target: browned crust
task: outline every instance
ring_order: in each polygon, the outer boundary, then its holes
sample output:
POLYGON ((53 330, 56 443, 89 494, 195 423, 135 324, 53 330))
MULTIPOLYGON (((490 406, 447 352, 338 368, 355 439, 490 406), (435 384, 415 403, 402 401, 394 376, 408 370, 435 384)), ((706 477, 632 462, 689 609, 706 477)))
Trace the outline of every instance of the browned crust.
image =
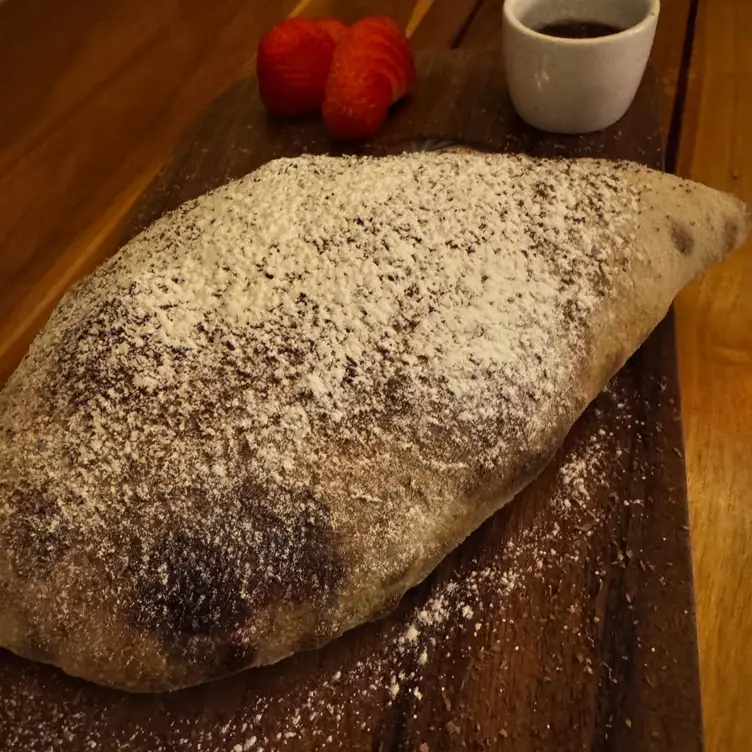
MULTIPOLYGON (((493 468, 480 469, 466 456, 455 457, 472 468, 471 472, 430 471, 408 452, 402 466, 384 466, 372 495, 388 494, 390 482, 408 484, 418 507, 430 498, 432 526, 424 532, 425 546, 395 551, 391 564, 383 571, 361 571, 358 547, 380 545, 387 525, 377 510, 353 506, 353 499, 333 511, 330 499, 313 498, 291 533, 277 518, 264 518, 244 507, 230 523, 248 520, 285 544, 294 538, 297 581, 269 582, 260 591, 264 596, 240 606, 231 593, 239 587, 231 567, 234 561, 222 546, 222 527, 217 523, 217 546, 207 547, 187 529, 163 531, 154 548, 166 552, 167 573, 164 581, 129 569, 128 558, 140 542, 123 539, 122 582, 107 579, 113 574, 89 565, 67 541, 60 527, 40 535, 37 523, 47 502, 43 488, 17 489, 5 501, 17 519, 11 542, 0 555, 0 642, 21 655, 60 666, 69 673, 132 691, 156 691, 183 687, 281 659, 298 650, 318 647, 345 631, 390 609, 408 589, 424 579, 445 555, 541 472, 579 415, 662 318, 679 288, 738 244, 748 229, 748 218, 739 202, 712 191, 644 170, 629 170, 624 178, 639 183, 644 199, 633 240, 634 259, 628 273, 616 274, 613 291, 589 322, 583 354, 560 387, 562 398, 544 408, 546 429, 535 445, 521 446, 501 457, 493 468), (106 595, 114 589, 131 589, 118 607, 110 608, 106 595), (70 604, 79 604, 79 612, 71 613, 70 604), (190 550, 190 563, 180 558, 190 550)), ((253 499, 265 493, 263 486, 250 485, 244 498, 253 499)), ((252 547, 247 548, 248 565, 254 567, 252 547)), ((354 464, 343 479, 358 474, 354 464)), ((343 457, 354 449, 341 445, 343 457)), ((11 390, 3 398, 15 399, 11 390)))

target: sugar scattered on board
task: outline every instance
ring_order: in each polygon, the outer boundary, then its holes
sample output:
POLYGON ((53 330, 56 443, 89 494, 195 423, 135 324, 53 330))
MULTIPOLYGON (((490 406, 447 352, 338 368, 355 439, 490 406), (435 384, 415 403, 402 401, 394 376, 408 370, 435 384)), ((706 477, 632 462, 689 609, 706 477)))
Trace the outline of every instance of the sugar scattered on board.
MULTIPOLYGON (((269 710, 273 699, 259 694, 228 723, 213 731, 187 732, 168 748, 175 749, 272 750, 285 748, 300 735, 322 736, 320 721, 325 718, 327 728, 344 726, 363 703, 408 696, 419 703, 425 695, 421 682, 425 672, 435 670, 443 655, 452 655, 452 634, 461 629, 484 636, 506 620, 504 603, 533 580, 548 577, 554 564, 577 561, 579 550, 552 548, 561 531, 554 518, 588 517, 593 472, 601 470, 600 447, 611 438, 599 434, 567 458, 558 473, 556 488, 548 508, 550 519, 540 520, 511 538, 491 561, 444 582, 437 582, 423 602, 396 629, 384 632, 384 640, 375 652, 335 671, 331 682, 317 678, 302 683, 289 698, 297 710, 283 721, 269 710)), ((272 478, 289 480, 310 436, 306 424, 312 416, 328 414, 340 425, 343 412, 353 408, 343 390, 342 369, 347 370, 349 347, 358 348, 358 342, 342 341, 331 339, 332 353, 325 352, 302 377, 280 353, 281 366, 273 375, 281 380, 283 395, 300 394, 310 401, 308 412, 297 409, 295 403, 281 399, 265 406, 254 403, 253 424, 248 428, 265 434, 272 452, 258 455, 272 478)), ((436 400, 449 394, 477 411, 487 396, 463 368, 469 362, 474 368, 492 366, 495 358, 515 364, 514 368, 528 367, 523 354, 505 351, 498 341, 474 351, 470 344, 454 353, 457 376, 444 384, 448 391, 431 393, 436 400)), ((171 314, 160 296, 167 279, 156 280, 142 301, 146 311, 160 321, 160 336, 168 336, 172 355, 184 348, 190 353, 190 331, 201 322, 189 315, 182 319, 171 314)), ((101 480, 87 461, 75 489, 80 506, 72 507, 70 520, 85 512, 91 522, 100 513, 91 490, 101 480)), ((173 383, 176 365, 167 359, 157 370, 142 362, 133 387, 148 394, 173 383)), ((65 735, 84 739, 95 732, 80 726, 76 713, 70 713, 60 729, 40 723, 37 749, 48 748, 65 735)), ((219 451, 207 467, 206 477, 220 485, 228 483, 232 470, 219 451)), ((376 322, 383 318, 385 299, 379 296, 386 285, 382 274, 379 280, 367 280, 365 286, 378 304, 366 309, 376 322)), ((595 289, 575 291, 567 302, 583 312, 594 304, 595 289)), ((144 738, 143 749, 166 750, 146 727, 134 730, 133 739, 144 738)), ((522 281, 530 270, 520 267, 509 280, 492 279, 498 283, 496 293, 522 281)), ((290 277, 290 270, 267 265, 260 271, 270 282, 290 277)), ((249 326, 255 313, 230 305, 225 313, 249 326)), ((446 333, 452 343, 463 343, 468 321, 460 321, 456 332, 451 325, 446 333)), ((286 299, 282 285, 269 285, 273 305, 297 303, 286 299)), ((104 448, 110 440, 96 414, 90 427, 104 448)), ((147 431, 133 442, 125 442, 135 461, 149 436, 147 431)), ((365 374, 366 390, 378 395, 380 374, 365 374)), ((21 713, 25 698, 11 698, 10 709, 21 713)), ((449 264, 448 273, 461 285, 463 274, 449 264)), ((321 289, 324 301, 336 301, 337 292, 321 289)), ((221 436, 203 437, 213 446, 224 445, 221 436)), ((336 735, 330 735, 316 743, 336 744, 336 735)), ((109 470, 118 479, 124 471, 114 465, 109 470)), ((531 374, 533 381, 544 376, 535 366, 531 374)), ((434 458, 437 470, 447 467, 441 458, 434 458)), ((437 353, 429 348, 423 355, 430 361, 437 353)), ((217 271, 220 284, 234 285, 217 271)), ((545 271, 537 268, 536 277, 545 282, 545 271)), ((322 332, 305 330, 305 336, 318 337, 322 332)), ((540 331, 537 324, 529 330, 534 339, 540 331)), ((181 472, 183 458, 169 472, 181 472)), ((18 749, 33 750, 34 745, 19 743, 18 749)), ((236 352, 238 346, 229 340, 228 352, 236 352)), ((114 364, 125 353, 113 352, 114 364)), ((569 263, 564 257, 552 263, 569 263)), ((412 365, 407 351, 405 365, 412 365)), ((546 292, 542 287, 537 291, 545 298, 546 292)), ((407 288, 396 291, 406 296, 407 288)), ((176 453, 186 448, 175 445, 176 453)), ((341 333, 335 322, 333 331, 341 333)))
MULTIPOLYGON (((576 539, 552 553, 552 543, 560 539, 563 526, 570 530, 600 519, 591 499, 604 494, 604 469, 613 457, 613 437, 591 434, 565 455, 557 471, 551 497, 531 527, 518 530, 479 567, 466 569, 437 582, 401 620, 380 633, 380 643, 352 664, 335 668, 326 680, 315 674, 307 678, 286 697, 291 709, 284 717, 274 710, 274 697, 258 693, 219 728, 218 738, 204 730, 197 735, 187 734, 182 742, 173 740, 168 748, 156 739, 144 742, 141 748, 161 752, 196 749, 251 752, 293 749, 296 738, 315 739, 316 749, 343 749, 338 734, 351 727, 360 710, 389 702, 425 702, 427 677, 433 686, 441 672, 445 653, 454 658, 457 632, 471 632, 482 636, 488 654, 496 655, 504 637, 503 627, 511 617, 507 607, 513 600, 524 601, 527 589, 549 578, 563 566, 579 566, 581 550, 576 539), (576 502, 567 507, 562 503, 568 499, 576 502)), ((39 745, 11 746, 10 750, 41 750, 57 736, 53 726, 40 724, 39 745)), ((87 729, 77 725, 75 713, 64 719, 65 732, 72 737, 86 739, 87 729)), ((15 712, 21 712, 24 705, 20 697, 15 702, 15 712)), ((124 739, 114 750, 132 748, 124 739)), ((583 660, 583 672, 593 671, 590 665, 583 660)), ((142 729, 143 739, 150 739, 148 729, 142 729)), ((515 721, 511 718, 504 724, 510 729, 515 721)), ((586 542, 584 532, 579 542, 586 542)))

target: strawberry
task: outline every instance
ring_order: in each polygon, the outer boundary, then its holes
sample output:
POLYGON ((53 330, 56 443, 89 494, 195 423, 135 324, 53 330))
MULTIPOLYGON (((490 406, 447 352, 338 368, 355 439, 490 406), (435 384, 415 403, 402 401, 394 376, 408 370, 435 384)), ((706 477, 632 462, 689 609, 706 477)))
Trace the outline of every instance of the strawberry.
POLYGON ((335 46, 333 38, 323 26, 309 19, 291 18, 283 21, 268 31, 259 42, 257 54, 257 73, 260 96, 265 105, 273 114, 293 116, 309 114, 318 111, 323 103, 325 87, 335 46))
POLYGON ((407 38, 398 25, 390 17, 369 17, 352 26, 352 39, 349 43, 352 47, 357 48, 362 55, 370 59, 373 65, 389 77, 393 93, 393 103, 409 93, 414 84, 415 76, 414 61, 407 38))
POLYGON ((324 120, 331 135, 340 140, 354 140, 366 138, 376 132, 386 118, 392 99, 391 86, 386 76, 365 66, 359 66, 348 71, 340 72, 334 79, 330 77, 323 109, 324 120))
POLYGON ((394 21, 385 17, 372 17, 356 23, 336 47, 327 83, 323 108, 324 119, 331 134, 336 138, 345 140, 365 138, 375 133, 385 119, 391 105, 411 91, 415 77, 414 62, 407 38, 394 21))
POLYGON ((346 25, 337 19, 333 18, 318 18, 313 20, 317 26, 327 32, 335 44, 338 44, 347 32, 348 28, 346 25))

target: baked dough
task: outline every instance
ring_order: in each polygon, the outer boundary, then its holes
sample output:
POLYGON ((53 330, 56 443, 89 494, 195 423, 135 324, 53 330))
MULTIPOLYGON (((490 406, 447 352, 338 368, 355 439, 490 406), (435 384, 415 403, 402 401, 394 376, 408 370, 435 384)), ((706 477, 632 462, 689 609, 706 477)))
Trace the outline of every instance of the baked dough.
POLYGON ((382 158, 305 157, 275 161, 164 216, 67 293, 0 394, 0 646, 104 684, 140 692, 180 688, 281 659, 296 651, 316 647, 388 610, 450 551, 541 471, 579 415, 664 316, 678 290, 741 243, 750 223, 743 204, 728 195, 629 163, 464 153, 421 153, 382 158))

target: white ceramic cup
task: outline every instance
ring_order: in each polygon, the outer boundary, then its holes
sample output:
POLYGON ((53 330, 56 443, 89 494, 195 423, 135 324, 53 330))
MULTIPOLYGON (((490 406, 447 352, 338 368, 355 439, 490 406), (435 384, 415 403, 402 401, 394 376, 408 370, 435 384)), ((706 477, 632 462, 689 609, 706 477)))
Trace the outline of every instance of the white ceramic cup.
POLYGON ((510 95, 515 108, 524 121, 544 131, 566 134, 593 132, 608 127, 620 119, 631 105, 644 73, 653 42, 659 13, 659 0, 505 0, 503 12, 503 42, 506 73, 510 95), (542 34, 535 30, 547 25, 570 20, 598 22, 624 30, 613 35, 586 39, 561 38, 542 34))

